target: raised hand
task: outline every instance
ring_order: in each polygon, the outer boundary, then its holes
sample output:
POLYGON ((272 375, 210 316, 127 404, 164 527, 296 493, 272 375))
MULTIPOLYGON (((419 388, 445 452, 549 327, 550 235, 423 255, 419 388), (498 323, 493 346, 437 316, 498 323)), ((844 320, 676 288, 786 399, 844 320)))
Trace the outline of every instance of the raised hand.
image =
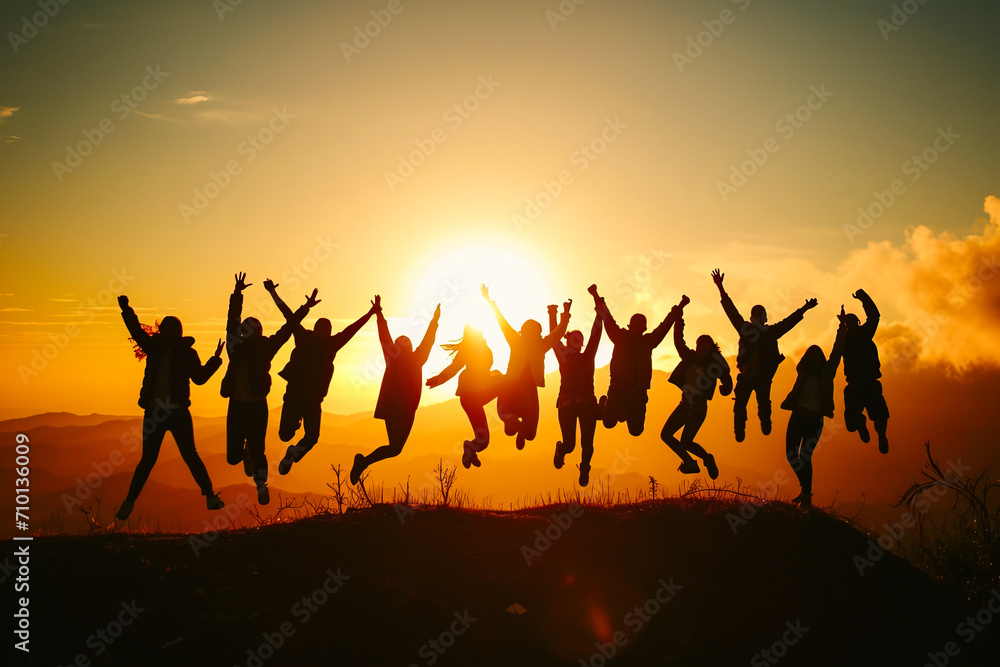
POLYGON ((488 301, 490 300, 489 289, 485 284, 481 284, 481 293, 484 298, 488 301))
POLYGON ((316 298, 318 293, 318 289, 314 289, 311 294, 306 296, 306 305, 309 309, 322 301, 316 298))
POLYGON ((808 310, 815 307, 818 303, 818 300, 816 298, 806 299, 803 309, 808 310))
POLYGON ((218 345, 215 352, 214 356, 217 357, 221 357, 222 352, 225 346, 225 344, 222 339, 219 339, 218 345))
POLYGON ((129 306, 129 302, 127 295, 119 295, 118 300, 119 306, 123 309, 129 306))
POLYGON ((268 292, 274 292, 279 285, 274 283, 271 279, 266 279, 263 283, 263 285, 268 292))
POLYGON ((572 299, 568 299, 567 301, 563 303, 563 311, 564 313, 568 313, 572 304, 572 299))
POLYGON ((253 283, 245 283, 246 276, 246 272, 234 274, 236 281, 234 291, 240 293, 253 283))
POLYGON ((381 312, 381 299, 380 295, 375 295, 374 301, 370 301, 372 305, 371 312, 375 313, 376 312, 381 312))
POLYGON ((838 320, 843 324, 846 323, 846 315, 843 303, 840 310, 840 312, 837 316, 838 320))
POLYGON ((868 295, 867 294, 863 289, 859 289, 852 294, 853 298, 861 300, 868 295))
POLYGON ((714 282, 717 286, 721 288, 723 284, 724 277, 724 273, 721 273, 719 269, 717 268, 712 271, 711 275, 714 282))
POLYGON ((426 386, 431 388, 436 387, 442 384, 437 375, 433 377, 428 378, 425 383, 426 386))
POLYGON ((599 297, 596 284, 591 284, 593 285, 589 286, 587 291, 592 295, 595 299, 599 297))
POLYGON ((440 318, 441 312, 441 305, 442 304, 438 303, 434 312, 433 317, 434 320, 438 320, 440 318))
POLYGON ((686 295, 682 295, 681 299, 678 305, 680 309, 684 309, 683 308, 690 303, 690 298, 686 295))

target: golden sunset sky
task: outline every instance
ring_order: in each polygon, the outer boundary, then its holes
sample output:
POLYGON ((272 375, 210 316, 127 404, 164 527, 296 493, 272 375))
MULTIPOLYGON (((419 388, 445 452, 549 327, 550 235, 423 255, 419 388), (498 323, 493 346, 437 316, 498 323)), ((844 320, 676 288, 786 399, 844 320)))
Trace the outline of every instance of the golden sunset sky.
MULTIPOLYGON (((145 322, 177 314, 204 360, 221 335, 234 272, 245 271, 251 283, 244 315, 259 315, 270 333, 281 323, 261 284, 270 276, 293 309, 314 286, 323 300, 306 322, 326 315, 340 328, 365 312, 374 293, 381 294, 392 332, 419 338, 437 301, 445 302, 438 343, 457 338, 467 320, 482 325, 503 370, 507 349, 477 290, 484 281, 515 327, 530 316, 544 322, 546 304, 574 298, 573 328, 587 330, 594 315, 585 287, 596 281, 622 323, 635 311, 657 321, 686 293, 689 332, 710 332, 734 356, 737 336, 723 315, 709 272, 719 266, 740 309, 762 302, 776 321, 813 296, 821 303, 781 344, 793 360, 811 343, 831 344, 840 303, 859 310, 850 293, 863 286, 883 311, 879 345, 889 372, 930 365, 950 374, 1000 364, 1000 281, 995 281, 1000 220, 995 33, 1000 6, 982 2, 903 3, 847 1, 513 2, 347 2, 170 2, 72 2, 47 15, 35 2, 8 2, 0 18, 0 323, 0 418, 52 411, 134 414, 142 370, 132 352, 113 297, 125 292, 145 322)), ((383 367, 373 321, 340 355, 326 410, 341 413, 372 411, 383 367)), ((195 415, 224 415, 218 375, 193 395, 195 415)), ((656 367, 668 371, 677 359, 668 340, 654 355, 656 367)), ((427 405, 453 397, 452 383, 423 393, 427 405)), ((438 348, 424 370, 427 377, 448 363, 438 348)), ((269 401, 277 406, 284 384, 277 380, 269 401)), ((291 344, 275 358, 275 372, 287 359, 291 344)), ((605 340, 598 364, 608 363, 611 348, 605 340)))

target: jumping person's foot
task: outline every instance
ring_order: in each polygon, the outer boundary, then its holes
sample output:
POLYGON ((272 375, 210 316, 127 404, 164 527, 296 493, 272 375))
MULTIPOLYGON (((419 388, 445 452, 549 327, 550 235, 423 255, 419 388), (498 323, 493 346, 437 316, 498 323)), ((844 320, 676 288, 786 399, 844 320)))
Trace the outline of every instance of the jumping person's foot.
POLYGON ((714 480, 718 478, 719 472, 714 456, 708 453, 703 459, 703 462, 710 478, 714 480))
POLYGON ((266 483, 257 483, 257 487, 258 503, 261 505, 265 505, 269 504, 270 499, 268 487, 267 487, 266 483))
POLYGON ((289 472, 293 464, 293 460, 287 455, 279 462, 278 469, 279 475, 287 475, 289 472))
POLYGON ((870 443, 870 434, 866 424, 863 424, 858 427, 858 432, 861 439, 863 443, 870 443))
POLYGON ((591 465, 586 463, 581 463, 579 467, 579 483, 581 487, 586 487, 589 483, 589 473, 591 469, 591 465))
POLYGON ((225 507, 225 504, 217 494, 211 493, 206 496, 207 509, 212 510, 219 510, 225 507))
POLYGON ((734 430, 736 442, 743 442, 745 439, 745 425, 737 425, 734 430))
POLYGON ((761 421, 761 426, 762 434, 766 436, 771 434, 772 428, 772 424, 770 418, 761 421))
POLYGON ((134 500, 126 498, 122 503, 115 517, 122 522, 128 519, 134 507, 134 500))
POLYGON ((472 451, 470 460, 471 460, 472 465, 478 468, 482 465, 480 460, 478 457, 478 452, 472 451))
POLYGON ((523 450, 525 445, 526 440, 522 434, 518 433, 516 440, 516 448, 519 450, 523 450))
POLYGON ((350 480, 352 485, 357 485, 361 476, 365 469, 365 465, 364 456, 358 452, 355 456, 352 468, 350 474, 350 480))
POLYGON ((812 506, 811 500, 812 494, 803 492, 799 497, 797 501, 800 507, 805 508, 812 506))
POLYGON ((563 442, 558 441, 555 448, 554 465, 555 469, 561 469, 565 462, 565 455, 562 449, 563 442))
POLYGON ((700 473, 700 467, 696 460, 692 460, 684 462, 679 466, 678 470, 684 474, 695 474, 700 473))
POLYGON ((462 463, 464 468, 469 469, 472 465, 472 456, 474 455, 474 451, 471 448, 471 441, 465 441, 463 447, 462 463))
POLYGON ((889 445, 887 437, 884 433, 878 433, 879 447, 879 451, 883 454, 887 454, 889 450, 889 445))

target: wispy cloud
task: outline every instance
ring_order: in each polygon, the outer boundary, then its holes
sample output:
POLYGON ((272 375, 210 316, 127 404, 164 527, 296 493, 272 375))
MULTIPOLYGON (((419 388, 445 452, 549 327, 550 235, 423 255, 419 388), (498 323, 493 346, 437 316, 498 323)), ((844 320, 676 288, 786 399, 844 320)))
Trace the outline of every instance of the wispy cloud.
POLYGON ((0 308, 0 312, 34 312, 33 309, 29 309, 14 307, 7 307, 5 308, 0 308))
POLYGON ((188 96, 175 99, 174 102, 179 105, 193 105, 212 100, 214 98, 206 94, 206 91, 189 91, 188 96))
POLYGON ((11 118, 15 112, 19 111, 20 107, 16 107, 0 106, 0 124, 5 124, 8 122, 7 119, 11 118))

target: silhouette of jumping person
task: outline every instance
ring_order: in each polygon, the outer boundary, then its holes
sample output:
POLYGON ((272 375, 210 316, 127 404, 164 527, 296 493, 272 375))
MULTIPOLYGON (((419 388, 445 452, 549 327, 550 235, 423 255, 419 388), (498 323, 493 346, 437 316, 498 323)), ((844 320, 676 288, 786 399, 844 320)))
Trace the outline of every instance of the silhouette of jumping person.
POLYGON ((708 401, 712 399, 718 382, 720 395, 727 396, 733 391, 733 381, 729 366, 712 337, 707 335, 698 336, 694 351, 687 346, 683 337, 684 322, 682 309, 688 301, 684 296, 680 304, 671 311, 676 313, 676 321, 674 325, 674 343, 681 360, 670 375, 669 381, 682 390, 681 400, 664 424, 660 437, 682 460, 678 470, 686 475, 700 473, 700 467, 691 454, 701 458, 711 479, 717 479, 719 472, 715 458, 694 440, 706 417, 708 401), (682 429, 680 441, 675 436, 676 432, 682 429))
MULTIPOLYGON (((559 469, 563 467, 566 455, 575 450, 577 423, 580 431, 581 461, 579 468, 579 484, 584 487, 588 485, 594 446, 594 438, 598 416, 598 407, 594 385, 595 357, 602 334, 602 318, 596 311, 597 301, 595 296, 595 317, 587 344, 585 349, 583 334, 579 331, 571 331, 565 335, 566 345, 557 339, 552 345, 560 370, 560 387, 556 405, 562 440, 556 443, 554 461, 555 468, 559 469)), ((550 332, 557 329, 557 305, 549 305, 548 310, 550 332)), ((564 313, 568 313, 571 301, 564 304, 564 313)))
POLYGON ((824 417, 834 417, 834 381, 844 349, 847 330, 842 309, 839 318, 841 323, 828 360, 820 346, 812 345, 806 350, 796 368, 797 376, 794 385, 780 407, 791 412, 786 432, 786 457, 800 483, 801 493, 791 501, 806 507, 811 506, 813 470, 812 456, 821 436, 824 425, 824 417))
POLYGON ((544 356, 565 333, 569 321, 568 302, 555 329, 543 338, 541 324, 532 319, 526 320, 519 331, 515 331, 502 315, 495 301, 490 298, 488 288, 482 284, 481 292, 494 313, 500 328, 511 350, 507 370, 501 383, 497 403, 498 414, 503 422, 506 436, 516 435, 516 448, 522 450, 526 442, 536 438, 539 416, 538 387, 544 387, 544 356))
POLYGON ((766 309, 761 305, 752 306, 750 321, 744 319, 725 290, 723 284, 724 274, 716 268, 711 275, 719 291, 723 309, 739 335, 737 362, 738 371, 735 389, 734 424, 736 442, 744 442, 748 403, 752 394, 756 394, 758 412, 762 433, 768 436, 772 431, 770 390, 773 378, 779 365, 785 358, 778 350, 778 340, 802 320, 805 312, 817 305, 817 299, 807 299, 804 305, 776 324, 768 326, 766 309))
POLYGON ((611 429, 621 422, 626 421, 630 435, 637 436, 643 433, 648 393, 652 376, 652 352, 663 340, 678 316, 673 309, 653 331, 645 333, 647 324, 646 317, 639 313, 632 315, 627 329, 620 328, 611 314, 603 297, 598 296, 596 284, 588 289, 596 299, 605 330, 614 345, 610 367, 610 382, 607 394, 601 398, 599 406, 605 428, 611 429))
POLYGON ((387 323, 380 306, 376 313, 377 328, 386 366, 374 414, 375 418, 384 420, 389 443, 378 448, 368 455, 356 454, 350 476, 351 484, 357 484, 365 469, 374 463, 400 454, 411 431, 422 390, 422 367, 426 362, 433 346, 441 311, 439 303, 422 340, 415 351, 408 336, 399 336, 394 342, 390 334, 387 323))
MULTIPOLYGON (((295 345, 288 362, 279 374, 287 382, 279 426, 279 438, 284 442, 290 442, 301 425, 304 431, 298 443, 289 446, 278 467, 279 474, 287 475, 293 464, 298 462, 318 443, 322 414, 322 403, 328 392, 334 371, 334 360, 337 354, 367 322, 380 307, 380 298, 377 294, 368 312, 336 335, 332 335, 332 326, 330 320, 322 318, 317 319, 313 330, 308 330, 300 323, 293 327, 295 345)), ((282 304, 277 304, 288 321, 292 316, 290 309, 282 304)))
POLYGON ((888 453, 887 424, 890 415, 883 393, 878 351, 873 339, 881 316, 871 297, 862 289, 858 289, 852 296, 862 302, 866 317, 865 323, 861 324, 857 314, 845 314, 847 332, 843 355, 844 371, 847 382, 844 392, 844 413, 846 429, 851 432, 857 431, 862 441, 868 444, 870 437, 863 411, 867 411, 868 417, 873 422, 879 441, 879 451, 884 454, 888 453))
POLYGON ((426 380, 426 386, 433 388, 445 383, 460 372, 456 393, 473 429, 473 440, 465 440, 462 461, 464 468, 482 465, 477 454, 488 447, 490 439, 489 427, 484 406, 497 397, 502 377, 501 372, 492 370, 493 354, 479 330, 467 323, 461 339, 441 346, 453 356, 452 362, 438 374, 426 380))
MULTIPOLYGON (((263 328, 258 318, 248 317, 242 321, 243 291, 251 284, 245 283, 246 273, 239 273, 230 299, 226 326, 229 363, 221 385, 221 395, 229 400, 227 415, 227 462, 231 465, 243 464, 244 472, 255 481, 259 504, 269 504, 269 493, 267 485, 268 467, 265 452, 265 437, 268 420, 267 396, 271 387, 270 367, 273 357, 292 335, 293 328, 300 323, 311 307, 318 303, 316 290, 276 333, 270 336, 263 335, 263 328)), ((289 311, 276 292, 276 285, 270 280, 264 280, 265 288, 283 313, 289 311)))
POLYGON ((168 315, 160 323, 156 332, 141 325, 126 296, 121 294, 118 298, 122 317, 135 345, 137 358, 147 360, 138 403, 144 410, 143 425, 142 455, 135 469, 127 495, 116 513, 116 518, 122 521, 128 519, 156 461, 165 435, 168 431, 172 434, 179 451, 206 500, 207 508, 211 510, 223 509, 224 503, 215 493, 208 473, 195 447, 192 418, 190 412, 190 381, 203 386, 221 365, 222 343, 221 338, 215 353, 203 366, 193 346, 195 338, 183 336, 182 325, 178 318, 168 315))

